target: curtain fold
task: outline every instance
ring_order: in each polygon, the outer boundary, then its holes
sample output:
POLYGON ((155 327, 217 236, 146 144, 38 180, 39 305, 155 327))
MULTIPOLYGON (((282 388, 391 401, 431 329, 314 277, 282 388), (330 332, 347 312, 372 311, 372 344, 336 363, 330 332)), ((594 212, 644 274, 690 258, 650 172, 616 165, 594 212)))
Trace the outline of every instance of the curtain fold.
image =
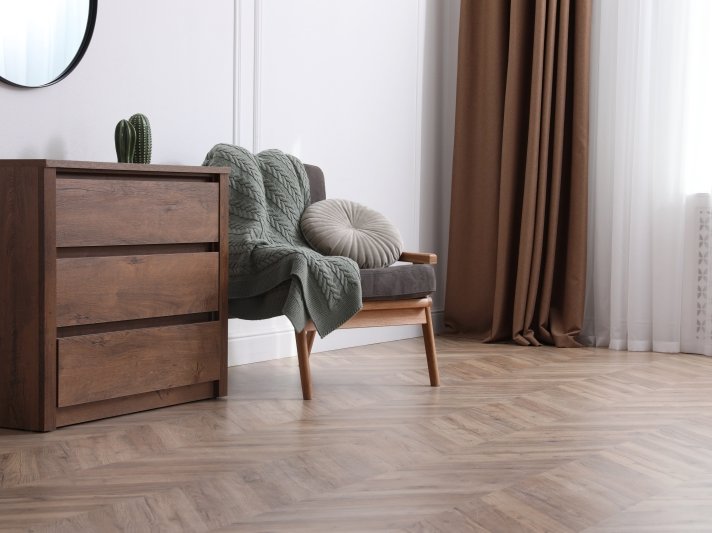
POLYGON ((474 333, 488 341, 511 340, 523 345, 553 344, 564 347, 576 346, 583 319, 585 285, 587 198, 589 55, 591 0, 575 1, 566 0, 508 1, 463 0, 461 5, 453 178, 445 319, 450 328, 474 333))

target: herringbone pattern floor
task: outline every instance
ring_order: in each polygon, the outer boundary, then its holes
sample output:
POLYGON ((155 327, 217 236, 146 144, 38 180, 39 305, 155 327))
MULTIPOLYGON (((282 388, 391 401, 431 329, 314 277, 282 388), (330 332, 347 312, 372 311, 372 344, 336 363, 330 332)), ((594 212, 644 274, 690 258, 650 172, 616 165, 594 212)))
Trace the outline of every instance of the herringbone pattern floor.
POLYGON ((463 337, 438 338, 442 388, 430 389, 421 341, 416 339, 315 355, 311 358, 316 400, 302 402, 296 358, 230 368, 231 392, 226 400, 202 402, 76 426, 45 435, 0 430, 0 531, 301 531, 572 532, 712 531, 712 357, 482 345, 463 337))

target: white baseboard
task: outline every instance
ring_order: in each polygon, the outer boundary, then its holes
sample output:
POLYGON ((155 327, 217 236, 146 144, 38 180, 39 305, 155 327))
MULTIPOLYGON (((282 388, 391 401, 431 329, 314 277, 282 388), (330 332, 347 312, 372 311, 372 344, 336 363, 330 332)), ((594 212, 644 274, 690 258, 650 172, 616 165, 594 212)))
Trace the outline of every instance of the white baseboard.
MULTIPOLYGON (((289 321, 284 316, 273 319, 257 321, 230 320, 228 343, 228 365, 232 366, 296 356, 296 348, 293 329, 289 321)), ((423 335, 420 326, 393 326, 391 327, 364 328, 335 331, 324 339, 317 337, 313 349, 313 353, 417 337, 423 335)), ((443 311, 433 311, 433 323, 436 334, 443 330, 443 311)))
POLYGON ((294 331, 287 317, 278 317, 273 319, 254 321, 247 321, 236 319, 230 320, 228 326, 228 366, 233 366, 282 358, 296 356, 296 347, 294 337, 294 331))

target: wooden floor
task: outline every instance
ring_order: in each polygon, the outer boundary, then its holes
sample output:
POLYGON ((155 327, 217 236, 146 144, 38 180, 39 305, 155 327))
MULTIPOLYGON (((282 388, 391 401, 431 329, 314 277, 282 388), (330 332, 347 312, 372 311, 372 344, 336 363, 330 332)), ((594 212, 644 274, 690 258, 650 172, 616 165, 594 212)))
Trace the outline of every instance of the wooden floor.
POLYGON ((302 402, 296 358, 230 368, 230 397, 70 427, 46 435, 0 430, 0 531, 292 531, 439 531, 544 531, 631 532, 712 531, 712 357, 482 345, 460 337, 438 338, 443 387, 430 389, 421 341, 416 339, 312 356, 315 400, 302 402))

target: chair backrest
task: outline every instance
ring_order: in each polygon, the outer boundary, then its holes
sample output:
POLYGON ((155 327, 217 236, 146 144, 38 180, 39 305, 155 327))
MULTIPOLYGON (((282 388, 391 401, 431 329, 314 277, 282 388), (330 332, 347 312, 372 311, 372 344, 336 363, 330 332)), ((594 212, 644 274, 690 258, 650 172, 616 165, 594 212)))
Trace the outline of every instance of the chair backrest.
POLYGON ((317 166, 306 164, 304 164, 310 182, 311 198, 311 204, 326 199, 325 186, 325 178, 322 170, 317 166))

